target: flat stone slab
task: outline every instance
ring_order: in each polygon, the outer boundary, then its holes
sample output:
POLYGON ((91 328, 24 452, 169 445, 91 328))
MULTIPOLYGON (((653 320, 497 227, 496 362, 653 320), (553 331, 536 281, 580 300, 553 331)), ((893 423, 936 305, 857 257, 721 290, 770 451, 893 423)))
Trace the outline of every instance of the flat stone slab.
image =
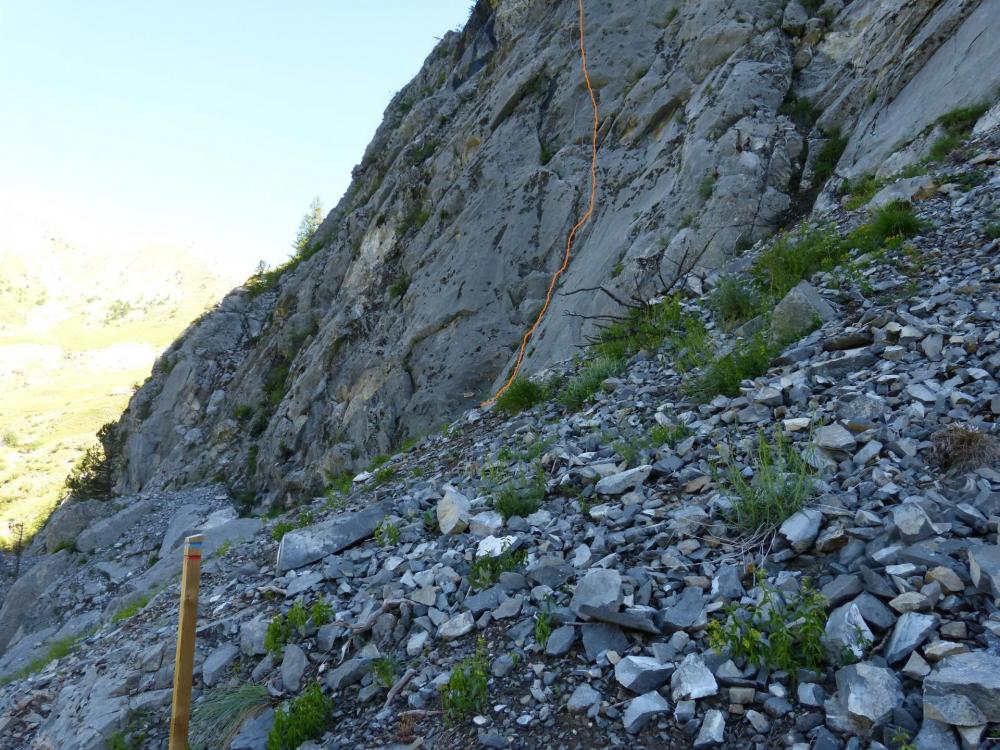
POLYGON ((956 726, 967 727, 1000 722, 1000 657, 983 651, 976 651, 946 657, 924 681, 924 694, 923 701, 925 717, 956 726))
POLYGON ((378 504, 356 512, 338 515, 326 521, 301 529, 286 533, 280 544, 277 557, 277 568, 279 573, 306 565, 343 550, 371 536, 376 526, 386 514, 385 504, 378 504))
POLYGON ((636 631, 659 636, 661 632, 653 622, 652 613, 645 615, 629 611, 619 612, 609 607, 598 607, 584 604, 579 607, 579 614, 593 620, 616 625, 624 629, 636 631))

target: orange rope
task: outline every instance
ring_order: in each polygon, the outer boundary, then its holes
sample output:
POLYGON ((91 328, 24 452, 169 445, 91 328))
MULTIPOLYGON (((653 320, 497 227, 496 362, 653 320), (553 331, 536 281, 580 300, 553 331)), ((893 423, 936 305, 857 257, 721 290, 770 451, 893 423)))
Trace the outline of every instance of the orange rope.
POLYGON ((524 334, 512 373, 500 389, 489 399, 481 404, 486 407, 494 403, 510 386, 517 376, 521 367, 528 341, 535 332, 546 313, 559 277, 567 270, 572 254, 572 246, 576 233, 590 218, 594 210, 597 184, 597 144, 599 121, 598 107, 589 74, 587 63, 583 17, 583 0, 579 0, 579 39, 582 70, 593 110, 593 120, 591 174, 589 205, 585 213, 569 232, 562 264, 552 277, 546 295, 545 302, 532 326, 524 334))

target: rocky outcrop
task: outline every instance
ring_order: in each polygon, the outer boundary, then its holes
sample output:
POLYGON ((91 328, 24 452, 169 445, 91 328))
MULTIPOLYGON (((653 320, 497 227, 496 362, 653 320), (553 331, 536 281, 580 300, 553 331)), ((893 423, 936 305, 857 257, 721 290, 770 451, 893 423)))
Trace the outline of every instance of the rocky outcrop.
MULTIPOLYGON (((579 70, 574 3, 533 0, 479 1, 463 31, 447 33, 416 76, 393 100, 345 195, 314 236, 306 258, 260 296, 238 289, 168 349, 119 424, 125 439, 118 490, 131 492, 223 480, 247 493, 247 501, 280 501, 321 489, 327 479, 436 426, 490 394, 511 361, 511 350, 540 308, 551 273, 561 261, 567 231, 584 208, 589 159, 589 112, 579 70)), ((775 0, 585 3, 589 63, 600 107, 598 208, 576 242, 572 264, 528 350, 525 368, 529 374, 571 355, 593 330, 591 316, 615 312, 616 302, 601 293, 563 294, 603 284, 618 297, 654 293, 680 258, 715 267, 783 226, 810 203, 821 182, 814 166, 836 127, 848 144, 839 168, 849 175, 918 158, 931 142, 924 132, 944 111, 991 95, 1000 69, 997 0, 826 2, 817 16, 775 0), (794 114, 804 98, 813 100, 819 120, 794 114)))

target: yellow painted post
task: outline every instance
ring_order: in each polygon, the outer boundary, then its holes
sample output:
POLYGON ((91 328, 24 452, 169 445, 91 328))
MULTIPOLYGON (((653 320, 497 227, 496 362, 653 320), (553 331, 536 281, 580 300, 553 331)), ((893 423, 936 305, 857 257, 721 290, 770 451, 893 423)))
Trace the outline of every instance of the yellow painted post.
POLYGON ((196 631, 201 555, 203 539, 202 535, 193 535, 185 540, 175 664, 169 743, 169 750, 187 750, 193 675, 193 661, 196 631))

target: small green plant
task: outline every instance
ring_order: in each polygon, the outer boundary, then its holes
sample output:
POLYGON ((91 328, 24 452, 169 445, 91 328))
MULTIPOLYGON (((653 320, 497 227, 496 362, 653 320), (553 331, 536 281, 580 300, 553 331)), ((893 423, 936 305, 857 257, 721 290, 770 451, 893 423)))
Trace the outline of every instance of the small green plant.
POLYGON ((928 155, 929 161, 939 161, 950 155, 959 148, 964 138, 968 136, 976 122, 989 107, 988 101, 971 106, 952 110, 939 118, 937 122, 942 128, 944 132, 931 146, 928 155))
POLYGON ((317 599, 312 605, 310 609, 309 616, 312 623, 317 628, 332 622, 333 616, 333 611, 331 606, 323 599, 317 599))
MULTIPOLYGON (((876 245, 880 246, 891 238, 902 237, 910 237, 919 233, 924 227, 923 223, 913 214, 912 207, 907 203, 898 202, 889 204, 878 209, 873 215, 869 224, 870 238, 876 245)), ((859 239, 865 235, 853 234, 849 238, 859 239)))
POLYGON ((225 539, 219 546, 212 555, 212 557, 219 558, 224 558, 230 550, 231 546, 231 542, 229 539, 225 539))
POLYGON ((398 544, 400 537, 400 529, 387 517, 379 521, 374 530, 374 537, 377 543, 380 547, 395 546, 398 544))
POLYGON ((277 523, 273 528, 271 534, 273 541, 279 541, 288 533, 296 529, 296 525, 292 522, 283 520, 277 523))
POLYGON ((284 647, 289 641, 292 635, 291 628, 284 615, 278 613, 271 619, 265 632, 264 648, 275 660, 279 660, 282 656, 284 647))
POLYGON ((146 606, 150 600, 149 594, 143 593, 133 599, 127 604, 116 612, 112 617, 112 623, 116 624, 134 616, 146 606))
POLYGON ((286 619, 288 625, 301 633, 304 633, 309 616, 307 611, 301 601, 296 601, 287 614, 286 619))
POLYGON ((821 113, 808 98, 795 96, 790 88, 784 101, 778 110, 779 114, 789 117, 800 130, 808 130, 812 128, 821 113))
POLYGON ((552 633, 552 622, 550 613, 547 609, 541 608, 536 616, 535 629, 535 639, 544 650, 552 633))
POLYGON ((508 388, 497 398, 495 406, 498 411, 505 414, 512 415, 531 408, 544 400, 545 390, 543 386, 519 375, 513 380, 508 388))
POLYGON ((665 425, 657 424, 650 429, 649 434, 649 442, 652 447, 659 447, 664 445, 673 446, 686 438, 690 433, 689 429, 683 424, 665 425))
POLYGON ((244 684, 237 687, 221 686, 210 690, 193 708, 191 717, 190 736, 190 750, 211 750, 228 747, 244 722, 262 713, 271 704, 265 685, 244 684))
POLYGON ((398 663, 395 658, 390 655, 372 661, 371 670, 376 680, 387 689, 391 689, 395 682, 398 672, 398 663))
POLYGON ((708 627, 709 644, 719 653, 727 651, 733 659, 744 659, 753 666, 788 672, 794 680, 797 669, 820 670, 825 662, 825 652, 822 640, 825 631, 826 615, 826 599, 804 579, 798 592, 783 594, 758 575, 758 602, 747 608, 732 604, 723 609, 723 618, 710 620, 708 627))
POLYGON ((72 552, 76 551, 76 539, 63 539, 57 544, 52 553, 54 554, 60 551, 65 550, 72 552))
POLYGON ((809 466, 783 433, 777 430, 773 446, 762 431, 758 435, 755 448, 751 451, 750 460, 754 475, 750 481, 745 478, 740 467, 730 458, 719 478, 722 488, 734 496, 733 511, 735 521, 739 528, 750 534, 771 530, 802 508, 815 492, 814 480, 809 466))
POLYGON ((435 533, 438 529, 438 523, 435 512, 431 509, 426 509, 422 515, 422 523, 425 530, 429 533, 435 533))
POLYGON ((346 496, 350 493, 353 483, 353 475, 349 472, 345 471, 335 476, 329 478, 329 485, 327 488, 327 498, 332 494, 337 494, 342 496, 346 496))
POLYGON ((540 506, 545 497, 546 489, 544 474, 536 470, 530 477, 512 477, 493 488, 493 506, 506 519, 517 516, 524 518, 535 512, 540 506))
POLYGON ((276 709, 274 725, 268 735, 267 750, 295 750, 307 741, 320 737, 328 725, 333 708, 333 701, 323 693, 319 683, 313 683, 292 701, 283 703, 276 709))
POLYGON ((89 633, 66 637, 51 643, 44 654, 36 658, 23 668, 12 674, 0 679, 0 685, 4 685, 14 681, 20 680, 30 675, 40 671, 53 661, 66 657, 73 651, 79 641, 86 637, 89 633))
POLYGON ((448 683, 441 688, 442 707, 446 722, 452 724, 468 716, 486 711, 488 704, 488 690, 489 666, 485 640, 481 637, 477 640, 476 653, 460 661, 452 668, 448 683))
POLYGON ((502 573, 514 570, 525 563, 527 552, 522 549, 515 550, 507 549, 497 556, 488 556, 479 557, 471 563, 468 576, 470 585, 478 589, 488 588, 498 581, 502 573))
POLYGON ((902 728, 897 727, 890 739, 890 742, 892 750, 918 750, 917 746, 912 741, 912 736, 909 732, 902 728))

